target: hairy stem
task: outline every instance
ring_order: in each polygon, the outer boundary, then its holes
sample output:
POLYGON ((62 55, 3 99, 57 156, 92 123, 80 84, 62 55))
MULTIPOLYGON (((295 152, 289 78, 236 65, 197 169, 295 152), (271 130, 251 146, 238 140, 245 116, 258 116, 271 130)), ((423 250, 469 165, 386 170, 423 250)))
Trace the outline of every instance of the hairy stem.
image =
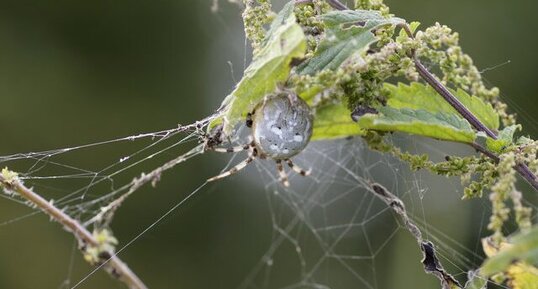
MULTIPOLYGON (((477 130, 485 133, 490 137, 494 139, 498 139, 497 133, 493 131, 486 126, 455 97, 433 74, 429 72, 423 64, 414 55, 415 66, 420 76, 431 86, 463 117, 477 130)), ((538 179, 526 164, 522 163, 518 163, 515 167, 516 171, 538 192, 538 179)), ((478 150, 482 153, 495 160, 498 161, 498 157, 479 145, 480 149, 473 145, 478 150)))
MULTIPOLYGON (((42 210, 46 214, 59 223, 64 226, 66 230, 72 233, 81 244, 85 244, 91 246, 99 246, 98 242, 90 232, 76 220, 71 217, 36 193, 22 184, 18 178, 7 180, 4 176, 0 175, 0 187, 4 187, 7 190, 15 192, 25 199, 31 204, 42 210)), ((112 276, 120 280, 131 289, 147 289, 146 285, 142 282, 134 272, 130 270, 128 266, 115 254, 111 254, 111 257, 102 264, 112 276)))
MULTIPOLYGON (((417 71, 422 78, 433 88, 463 117, 478 131, 481 131, 485 133, 490 137, 494 139, 498 138, 497 133, 487 127, 471 112, 423 65, 413 51, 412 55, 417 71)), ((538 192, 538 179, 526 164, 522 163, 518 163, 515 168, 518 173, 538 192)), ((497 156, 485 148, 477 144, 472 144, 473 147, 482 153, 496 161, 500 160, 497 156)), ((409 37, 413 38, 414 36, 407 24, 404 25, 404 30, 409 37)))
MULTIPOLYGON (((348 10, 349 8, 344 4, 337 0, 326 0, 327 3, 333 8, 337 10, 348 10)), ((295 0, 295 4, 299 5, 302 4, 311 3, 314 1, 310 0, 295 0)))
POLYGON ((461 115, 473 126, 476 130, 485 132, 488 136, 494 139, 498 139, 496 133, 487 127, 470 111, 431 73, 427 69, 420 61, 417 57, 414 57, 415 66, 420 76, 433 88, 461 115))
MULTIPOLYGON (((520 175, 522 177, 537 191, 538 191, 538 181, 536 177, 527 165, 522 163, 518 163, 515 167, 515 169, 520 175)), ((487 150, 487 149, 480 145, 472 142, 471 146, 480 152, 497 162, 501 159, 495 154, 487 150)))
POLYGON ((349 8, 345 5, 339 1, 337 0, 326 0, 326 3, 327 1, 329 5, 335 9, 340 10, 348 10, 349 8))
MULTIPOLYGON (((481 131, 485 133, 490 137, 494 139, 498 138, 497 133, 486 126, 470 111, 422 64, 413 51, 412 55, 417 71, 422 78, 433 88, 463 117, 478 131, 481 131)), ((525 163, 518 163, 515 168, 518 173, 538 192, 538 178, 525 163)), ((500 160, 497 156, 485 148, 477 144, 471 144, 474 148, 496 161, 500 160)), ((347 10, 349 8, 337 0, 326 0, 334 9, 341 10, 347 10)), ((409 37, 414 38, 414 36, 411 30, 407 24, 401 26, 409 37)))

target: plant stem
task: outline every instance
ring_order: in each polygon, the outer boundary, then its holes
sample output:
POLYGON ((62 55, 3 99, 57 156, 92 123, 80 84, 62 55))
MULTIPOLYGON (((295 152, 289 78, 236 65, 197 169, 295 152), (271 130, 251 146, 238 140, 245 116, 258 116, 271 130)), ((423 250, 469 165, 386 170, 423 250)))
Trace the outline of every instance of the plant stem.
POLYGON ((326 3, 327 1, 329 5, 335 9, 340 10, 348 10, 349 8, 345 5, 339 1, 337 0, 326 0, 326 3))
MULTIPOLYGON (((516 171, 537 191, 538 191, 538 180, 527 165, 522 163, 518 163, 515 167, 516 171)), ((497 162, 501 159, 495 154, 487 150, 487 149, 480 145, 472 142, 471 146, 480 152, 497 162)))
POLYGON ((295 5, 310 4, 312 3, 312 0, 295 0, 295 5))
MULTIPOLYGON (((494 139, 498 138, 497 133, 487 127, 471 112, 423 65, 413 51, 412 56, 419 75, 433 88, 463 117, 477 130, 485 133, 490 137, 494 139)), ((522 163, 518 163, 515 167, 516 171, 538 192, 538 179, 526 164, 522 163)), ((478 144, 470 144, 476 149, 482 153, 496 161, 499 161, 499 157, 478 144)), ((414 35, 406 24, 404 24, 404 30, 409 37, 414 38, 414 35)))
POLYGON ((536 176, 525 163, 518 163, 515 168, 518 173, 537 191, 538 191, 538 180, 536 176))
MULTIPOLYGON (((50 202, 45 199, 22 184, 18 177, 11 180, 7 180, 0 174, 0 186, 6 189, 17 193, 33 205, 40 209, 54 220, 64 226, 66 230, 72 233, 81 244, 86 244, 92 246, 99 246, 98 242, 90 232, 76 220, 71 217, 56 207, 50 202)), ((134 272, 130 270, 128 266, 115 254, 110 254, 113 255, 100 266, 105 266, 110 274, 121 281, 131 289, 147 289, 146 285, 142 282, 134 272)))
MULTIPOLYGON (((413 50, 412 55, 417 71, 422 78, 433 88, 463 117, 477 130, 485 133, 490 137, 494 139, 498 138, 497 133, 487 127, 452 94, 420 61, 416 56, 413 50)), ((518 163, 515 168, 518 173, 538 192, 538 178, 525 163, 518 163)), ((499 161, 499 157, 485 148, 477 144, 471 144, 474 148, 497 162, 499 161)), ((338 10, 347 10, 348 8, 343 4, 337 0, 326 0, 332 7, 338 10)), ((414 36, 411 30, 407 24, 401 26, 409 37, 414 38, 414 36)))
MULTIPOLYGON (((420 61, 416 56, 413 50, 412 55, 417 71, 422 78, 433 88, 463 117, 477 130, 485 133, 490 137, 494 139, 498 138, 497 133, 487 127, 452 94, 420 61)), ((538 192, 538 178, 525 163, 518 163, 515 168, 518 173, 538 192)), ((478 144, 472 144, 472 146, 479 151, 497 162, 499 161, 499 157, 478 144)), ((349 8, 337 0, 326 0, 332 8, 339 10, 346 10, 349 8)), ((409 37, 414 38, 414 36, 411 30, 407 24, 401 26, 409 37)))
POLYGON ((420 61, 415 55, 414 57, 415 66, 420 76, 433 88, 459 113, 473 126, 476 130, 485 132, 488 136, 494 139, 498 139, 496 133, 487 127, 470 111, 431 73, 427 69, 420 61))

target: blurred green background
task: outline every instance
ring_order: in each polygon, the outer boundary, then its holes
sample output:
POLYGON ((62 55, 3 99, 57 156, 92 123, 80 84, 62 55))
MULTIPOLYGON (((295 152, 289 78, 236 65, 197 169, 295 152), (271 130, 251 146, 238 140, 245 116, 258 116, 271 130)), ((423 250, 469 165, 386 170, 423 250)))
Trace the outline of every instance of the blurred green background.
MULTIPOLYGON (((221 0, 221 10, 215 14, 210 12, 211 0, 141 1, 16 1, 0 0, 0 155, 69 147, 174 127, 179 123, 189 123, 212 113, 241 76, 246 54, 239 9, 221 0)), ((237 288, 272 243, 273 228, 268 207, 267 192, 256 169, 250 167, 249 172, 206 187, 155 227, 122 252, 121 256, 151 288, 237 288)), ((418 20, 426 27, 437 21, 460 32, 462 45, 481 69, 491 68, 509 61, 506 65, 484 72, 484 77, 492 84, 501 88, 504 98, 519 115, 526 133, 536 137, 538 130, 535 113, 538 108, 536 74, 538 63, 535 13, 538 9, 537 1, 465 0, 420 0, 400 1, 387 1, 393 13, 409 21, 418 20)), ((69 234, 41 214, 18 220, 33 210, 7 199, 0 199, 0 288, 30 289, 39 288, 70 288, 93 269, 81 259, 69 234)), ((218 173, 228 157, 204 155, 164 175, 157 188, 143 188, 119 210, 112 227, 121 244, 125 244, 208 178, 218 173)), ((456 181, 420 175, 427 191, 420 193, 417 209, 426 211, 426 222, 459 242, 464 247, 481 254, 477 239, 488 234, 483 230, 487 208, 482 201, 459 201, 461 194, 456 181)), ((374 288, 438 288, 437 280, 422 273, 419 250, 403 230, 376 259, 376 272, 371 283, 374 288)), ((120 143, 91 148, 83 153, 53 159, 58 162, 97 171, 123 155, 150 144, 140 141, 133 144, 120 143)), ((295 282, 301 276, 292 267, 298 260, 284 251, 281 266, 291 268, 287 274, 275 274, 265 287, 257 281, 258 288, 275 288, 295 282)), ((59 198, 82 184, 64 177, 40 188, 49 198, 59 198)), ((97 272, 76 288, 124 288, 103 272, 97 272)), ((125 182, 173 157, 172 153, 133 169, 117 181, 125 182)), ((369 288, 353 279, 342 277, 332 288, 369 288)), ((384 235, 382 224, 367 231, 372 240, 384 235)), ((27 171, 29 163, 19 161, 6 164, 16 170, 27 171)), ((447 265, 462 277, 465 268, 447 265)), ((105 185, 101 193, 111 191, 105 185)), ((455 245, 448 244, 448 248, 460 249, 455 245)), ((328 263, 325 272, 333 270, 328 263)), ((440 149, 448 147, 434 143, 440 149)), ((320 146, 339 144, 325 143, 320 146)))

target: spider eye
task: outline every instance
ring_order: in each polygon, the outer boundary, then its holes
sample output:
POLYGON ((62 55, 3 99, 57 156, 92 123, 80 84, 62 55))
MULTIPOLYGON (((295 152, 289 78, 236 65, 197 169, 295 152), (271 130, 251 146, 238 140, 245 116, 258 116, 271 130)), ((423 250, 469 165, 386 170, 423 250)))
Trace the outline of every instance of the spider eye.
POLYGON ((290 102, 290 95, 286 93, 282 93, 271 97, 259 104, 253 117, 253 121, 252 125, 254 140, 258 148, 266 155, 276 160, 287 159, 299 153, 306 147, 310 140, 312 133, 313 116, 309 107, 300 97, 290 102))

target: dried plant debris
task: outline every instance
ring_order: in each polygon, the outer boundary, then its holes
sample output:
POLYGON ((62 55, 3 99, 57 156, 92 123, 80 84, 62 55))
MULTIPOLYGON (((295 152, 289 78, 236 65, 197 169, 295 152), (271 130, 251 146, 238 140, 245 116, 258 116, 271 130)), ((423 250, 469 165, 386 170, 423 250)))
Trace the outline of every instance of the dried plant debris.
POLYGON ((407 214, 404 203, 396 196, 381 185, 373 182, 371 185, 373 192, 395 212, 404 222, 406 228, 416 239, 423 254, 423 258, 421 262, 423 263, 425 272, 436 276, 440 281, 442 289, 464 288, 453 276, 446 272, 436 255, 436 251, 432 242, 423 239, 421 231, 410 219, 407 214))

